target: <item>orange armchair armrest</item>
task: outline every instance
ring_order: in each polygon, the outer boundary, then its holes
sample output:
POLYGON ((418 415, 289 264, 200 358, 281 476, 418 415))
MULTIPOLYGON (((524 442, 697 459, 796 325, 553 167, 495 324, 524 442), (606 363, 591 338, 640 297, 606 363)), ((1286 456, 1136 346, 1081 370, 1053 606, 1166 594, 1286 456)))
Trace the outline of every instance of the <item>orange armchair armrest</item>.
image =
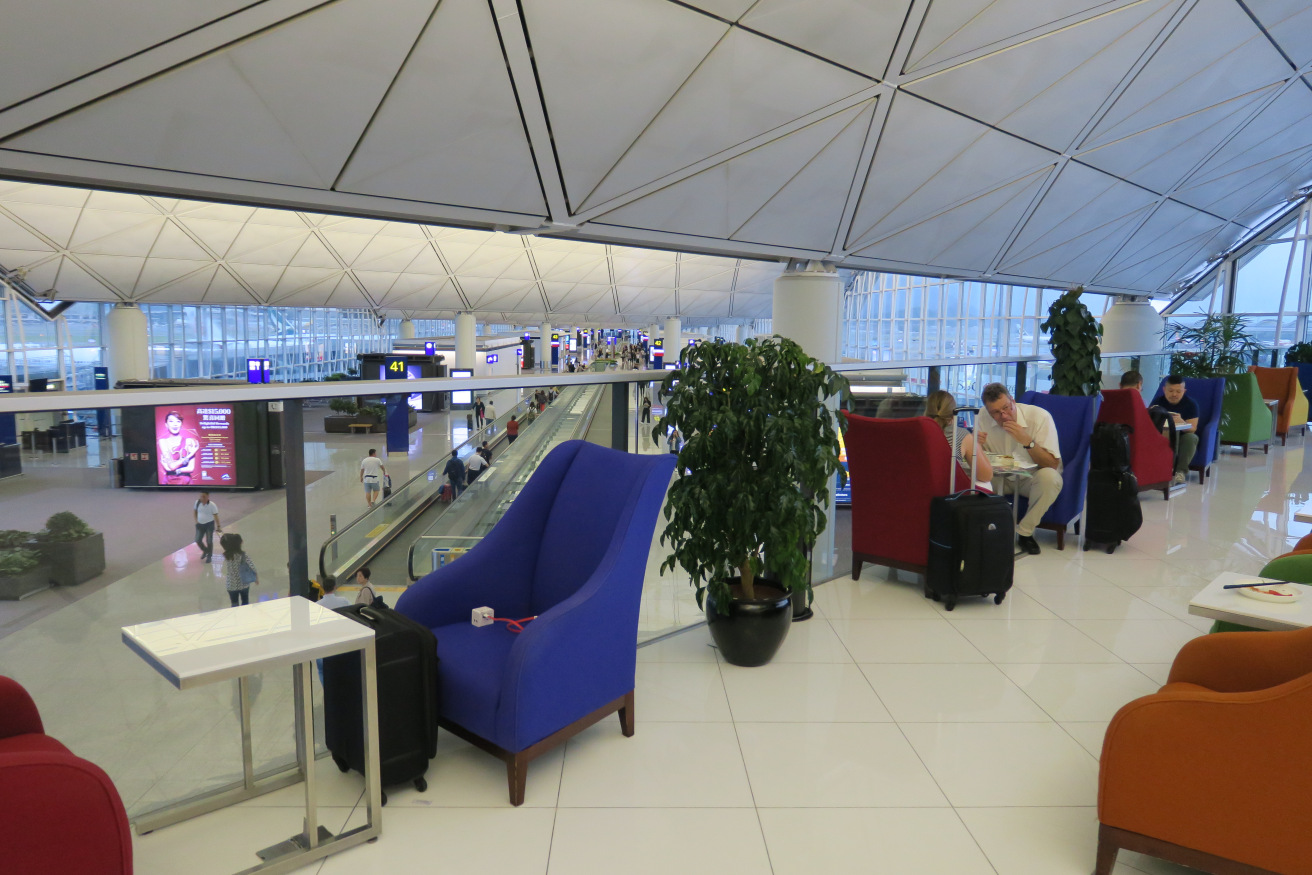
POLYGON ((1170 690, 1130 702, 1119 711, 1107 730, 1101 759, 1098 810, 1101 823, 1276 872, 1312 872, 1312 808, 1307 805, 1307 775, 1312 773, 1312 746, 1307 745, 1305 727, 1312 724, 1312 674, 1270 689, 1241 693, 1220 693, 1203 690, 1170 690))
POLYGON ((1283 632, 1230 632, 1196 638, 1187 643, 1176 656, 1168 679, 1169 683, 1192 683, 1217 692, 1243 692, 1270 688, 1312 673, 1312 627, 1302 630, 1283 632))

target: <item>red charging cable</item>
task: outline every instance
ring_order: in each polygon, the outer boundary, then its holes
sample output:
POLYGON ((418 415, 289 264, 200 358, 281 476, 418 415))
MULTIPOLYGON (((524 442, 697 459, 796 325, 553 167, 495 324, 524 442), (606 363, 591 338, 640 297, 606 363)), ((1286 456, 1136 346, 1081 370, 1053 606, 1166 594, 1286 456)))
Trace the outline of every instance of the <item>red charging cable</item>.
POLYGON ((524 631, 523 624, 527 623, 537 618, 536 616, 522 618, 517 620, 497 617, 490 618, 495 622, 503 622, 507 624, 507 627, 512 633, 519 634, 524 631))

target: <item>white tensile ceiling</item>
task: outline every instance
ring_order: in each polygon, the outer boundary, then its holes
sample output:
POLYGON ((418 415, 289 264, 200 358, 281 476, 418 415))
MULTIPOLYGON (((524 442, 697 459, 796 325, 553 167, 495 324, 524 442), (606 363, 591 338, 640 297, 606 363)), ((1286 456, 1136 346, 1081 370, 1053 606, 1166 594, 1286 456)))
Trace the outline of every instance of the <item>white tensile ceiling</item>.
MULTIPOLYGON (((324 303, 420 311, 584 312, 755 317, 768 313, 768 281, 783 258, 820 259, 851 267, 1160 296, 1241 238, 1312 180, 1312 2, 1305 0, 359 0, 45 0, 8 12, 0 57, 0 177, 136 191, 171 226, 176 197, 287 207, 285 229, 315 253, 272 239, 263 272, 211 247, 213 273, 202 298, 219 300, 232 282, 266 303, 324 303), (360 227, 322 213, 395 219, 375 236, 409 241, 441 262, 445 239, 469 252, 505 250, 501 262, 572 257, 559 245, 585 240, 726 256, 730 262, 644 253, 647 276, 629 285, 579 267, 550 290, 536 268, 465 283, 465 261, 424 272, 364 266, 323 243, 333 226, 360 227), (438 229, 428 225, 539 230, 533 239, 438 229), (685 294, 688 265, 721 277, 720 286, 685 294), (330 272, 286 279, 292 268, 330 272)), ((158 280, 160 274, 110 282, 120 297, 180 301, 203 283, 158 280)), ((83 270, 67 245, 46 252, 83 270)), ((241 208, 190 204, 197 213, 241 208)))
POLYGON ((770 316, 773 281, 784 266, 776 263, 389 221, 16 182, 0 182, 0 266, 21 272, 29 287, 51 299, 82 301, 344 307, 405 316, 448 317, 459 310, 480 313, 485 321, 528 322, 544 317, 614 326, 681 313, 693 324, 743 321, 770 316))

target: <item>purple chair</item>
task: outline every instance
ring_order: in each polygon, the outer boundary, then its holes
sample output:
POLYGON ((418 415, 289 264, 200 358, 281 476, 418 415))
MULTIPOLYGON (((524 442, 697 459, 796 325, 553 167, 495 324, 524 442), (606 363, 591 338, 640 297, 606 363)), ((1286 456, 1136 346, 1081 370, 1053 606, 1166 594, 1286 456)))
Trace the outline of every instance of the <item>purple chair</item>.
POLYGON ((494 529, 464 556, 419 580, 398 599, 396 610, 433 629, 437 638, 439 725, 506 762, 511 804, 523 804, 528 761, 616 711, 625 736, 633 735, 635 669, 639 603, 653 531, 675 465, 674 455, 632 455, 576 440, 560 444, 547 455, 494 529), (484 606, 505 618, 537 617, 516 635, 503 622, 477 628, 471 624, 471 610, 484 606))
MULTIPOLYGON (((1021 395, 1020 402, 1042 408, 1051 414, 1057 429, 1062 458, 1063 487, 1057 498, 1045 514, 1039 527, 1057 532, 1058 550, 1064 549, 1064 540, 1068 525, 1074 522, 1078 534, 1078 520, 1083 511, 1090 460, 1091 437, 1100 398, 1096 396, 1064 396, 1030 391, 1021 395)), ((1023 514, 1028 501, 1021 495, 1019 512, 1023 514)))

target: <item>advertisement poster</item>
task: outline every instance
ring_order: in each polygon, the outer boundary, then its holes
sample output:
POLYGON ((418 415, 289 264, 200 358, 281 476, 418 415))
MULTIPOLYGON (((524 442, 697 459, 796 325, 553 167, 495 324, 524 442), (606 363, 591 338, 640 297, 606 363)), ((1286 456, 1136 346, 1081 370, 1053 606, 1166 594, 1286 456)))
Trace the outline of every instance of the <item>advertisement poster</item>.
POLYGON ((229 406, 182 406, 156 408, 156 439, 159 485, 196 486, 234 486, 237 479, 235 455, 234 421, 233 408, 229 406))

